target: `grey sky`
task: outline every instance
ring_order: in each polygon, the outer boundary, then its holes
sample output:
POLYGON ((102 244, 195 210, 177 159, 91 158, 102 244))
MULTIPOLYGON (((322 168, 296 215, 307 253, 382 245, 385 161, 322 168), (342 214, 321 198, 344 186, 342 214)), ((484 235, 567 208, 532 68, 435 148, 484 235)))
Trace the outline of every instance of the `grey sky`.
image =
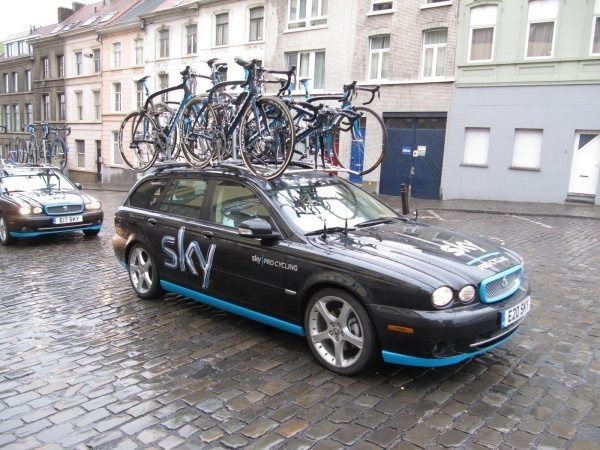
MULTIPOLYGON (((42 26, 52 24, 57 22, 57 8, 60 6, 67 7, 71 7, 73 1, 67 0, 0 0, 0 41, 2 41, 8 36, 29 30, 30 25, 42 26)), ((78 2, 88 4, 99 0, 77 0, 78 2)))

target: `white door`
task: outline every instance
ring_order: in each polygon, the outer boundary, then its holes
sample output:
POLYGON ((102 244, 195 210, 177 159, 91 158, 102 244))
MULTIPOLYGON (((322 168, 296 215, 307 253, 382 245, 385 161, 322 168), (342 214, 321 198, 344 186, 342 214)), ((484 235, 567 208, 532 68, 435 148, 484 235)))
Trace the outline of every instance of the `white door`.
POLYGON ((600 162, 600 134, 597 132, 577 132, 575 138, 574 153, 569 188, 569 192, 572 193, 595 195, 597 187, 600 162))

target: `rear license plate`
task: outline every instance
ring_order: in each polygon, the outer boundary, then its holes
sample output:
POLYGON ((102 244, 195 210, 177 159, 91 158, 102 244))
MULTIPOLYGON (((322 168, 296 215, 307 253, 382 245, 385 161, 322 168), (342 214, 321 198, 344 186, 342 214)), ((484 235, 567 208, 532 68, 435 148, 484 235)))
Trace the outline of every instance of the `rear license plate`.
POLYGON ((56 224, 67 224, 78 223, 83 221, 83 216, 81 215, 77 215, 75 216, 68 216, 56 217, 53 219, 53 223, 56 224))
POLYGON ((525 316, 529 312, 530 308, 530 297, 527 297, 522 301, 518 304, 500 313, 501 317, 501 327, 505 328, 519 320, 525 316))

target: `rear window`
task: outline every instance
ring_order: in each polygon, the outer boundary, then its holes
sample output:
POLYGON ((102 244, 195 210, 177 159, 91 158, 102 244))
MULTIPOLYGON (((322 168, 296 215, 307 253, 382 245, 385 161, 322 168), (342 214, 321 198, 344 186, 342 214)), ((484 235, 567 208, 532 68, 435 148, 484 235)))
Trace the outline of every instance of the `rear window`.
POLYGON ((207 183, 205 180, 195 179, 181 179, 174 180, 168 188, 159 207, 160 211, 180 216, 196 219, 200 219, 207 183))
POLYGON ((129 206, 132 207, 151 210, 156 209, 159 199, 162 194, 167 183, 167 180, 148 180, 140 185, 130 197, 129 200, 129 206))

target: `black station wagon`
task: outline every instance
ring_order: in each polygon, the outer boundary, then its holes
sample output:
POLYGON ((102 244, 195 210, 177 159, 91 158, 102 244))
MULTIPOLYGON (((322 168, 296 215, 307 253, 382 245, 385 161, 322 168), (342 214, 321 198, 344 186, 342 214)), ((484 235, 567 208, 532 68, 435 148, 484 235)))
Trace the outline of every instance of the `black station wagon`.
POLYGON ((115 214, 116 235, 112 238, 116 256, 127 268, 133 288, 141 298, 153 298, 169 291, 305 337, 314 355, 328 369, 339 374, 352 374, 362 371, 378 360, 405 365, 432 367, 453 364, 488 351, 508 340, 521 324, 530 307, 530 290, 524 274, 523 261, 516 253, 485 241, 405 218, 365 192, 335 175, 295 169, 270 182, 256 177, 242 167, 233 166, 200 170, 173 166, 160 169, 138 181, 115 214))
POLYGON ((101 229, 103 218, 102 205, 98 200, 81 190, 81 186, 74 184, 54 168, 35 166, 15 166, 0 164, 0 244, 7 245, 15 243, 18 238, 29 238, 53 234, 81 231, 86 235, 97 235, 101 229))

